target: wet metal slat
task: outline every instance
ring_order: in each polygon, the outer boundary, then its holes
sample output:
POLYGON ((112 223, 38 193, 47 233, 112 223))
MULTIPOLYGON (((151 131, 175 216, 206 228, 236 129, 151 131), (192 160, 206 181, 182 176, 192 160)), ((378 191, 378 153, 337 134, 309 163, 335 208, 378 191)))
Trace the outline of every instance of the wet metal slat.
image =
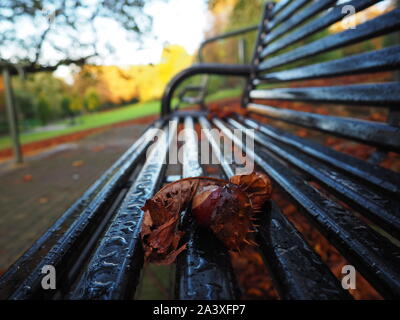
POLYGON ((266 263, 270 270, 281 299, 288 300, 339 300, 352 299, 349 293, 343 289, 339 282, 329 269, 322 261, 320 257, 311 249, 297 230, 279 210, 275 204, 272 204, 271 210, 268 214, 264 212, 260 216, 260 225, 258 235, 258 242, 266 263))
POLYGON ((127 181, 135 166, 154 137, 155 129, 160 127, 163 121, 159 120, 146 131, 140 139, 136 142, 86 191, 84 195, 73 204, 57 221, 3 276, 0 281, 0 297, 5 298, 10 296, 15 299, 23 299, 44 294, 40 284, 43 275, 41 271, 44 265, 51 265, 56 268, 58 280, 64 271, 63 262, 79 255, 79 251, 90 238, 88 230, 95 229, 98 221, 102 219, 102 215, 110 206, 127 181))
POLYGON ((354 0, 337 6, 328 11, 324 16, 320 17, 313 21, 297 29, 283 38, 278 41, 269 44, 261 53, 263 57, 274 53, 290 45, 294 44, 315 33, 331 25, 345 17, 348 13, 342 10, 344 6, 350 5, 354 8, 356 12, 360 11, 379 2, 384 0, 354 0))
POLYGON ((231 167, 226 160, 225 160, 219 145, 212 135, 210 130, 212 130, 212 128, 208 121, 207 121, 205 117, 200 117, 199 119, 199 123, 200 123, 204 133, 211 146, 212 150, 212 151, 216 157, 227 177, 229 178, 234 175, 233 171, 231 167))
POLYGON ((166 162, 167 152, 177 128, 177 118, 169 122, 169 129, 165 128, 158 136, 158 140, 147 156, 146 162, 132 185, 90 260, 84 272, 77 283, 69 299, 96 299, 100 300, 119 299, 133 297, 135 291, 143 261, 143 255, 140 240, 140 233, 143 214, 141 208, 153 194, 159 185, 166 162))
POLYGON ((376 122, 370 121, 359 120, 351 118, 347 118, 322 115, 306 112, 277 108, 269 106, 254 104, 249 104, 248 109, 253 112, 264 115, 270 118, 283 121, 308 128, 325 132, 350 139, 389 150, 400 150, 400 142, 398 138, 400 132, 400 128, 376 122))
POLYGON ((259 150, 255 152, 243 146, 242 141, 233 135, 230 129, 223 124, 221 120, 214 119, 214 124, 229 138, 271 176, 273 180, 295 200, 297 204, 317 226, 325 236, 356 268, 376 289, 380 293, 387 298, 392 298, 400 296, 400 254, 400 249, 368 226, 344 208, 324 196, 314 188, 309 185, 289 168, 274 158, 270 152, 259 150))
POLYGON ((376 51, 359 54, 344 58, 322 63, 319 63, 303 67, 276 72, 268 73, 260 75, 253 81, 256 86, 264 81, 272 82, 289 81, 311 79, 325 77, 341 76, 346 75, 371 72, 392 70, 400 67, 400 45, 387 48, 376 51))
MULTIPOLYGON (((178 257, 176 266, 177 270, 176 285, 176 298, 183 300, 224 300, 237 298, 237 294, 236 281, 232 271, 229 254, 226 249, 215 237, 210 231, 200 227, 189 217, 185 217, 190 221, 185 221, 186 228, 184 228, 185 234, 183 241, 187 243, 187 249, 181 253, 178 257)), ((183 151, 183 178, 202 176, 203 171, 199 163, 198 142, 194 130, 193 119, 187 116, 184 121, 185 125, 185 143, 183 151)))
MULTIPOLYGON (((350 204, 363 213, 389 233, 400 239, 400 204, 396 200, 388 198, 379 193, 375 192, 367 187, 348 178, 348 177, 334 169, 296 150, 281 143, 277 142, 258 132, 254 134, 255 141, 275 154, 279 157, 295 166, 300 170, 306 173, 327 187, 341 199, 350 204)), ((233 120, 228 122, 243 132, 248 128, 233 120)))
MULTIPOLYGON (((349 294, 342 289, 339 283, 329 269, 322 261, 318 255, 313 251, 295 228, 273 204, 271 213, 262 212, 258 214, 260 227, 257 240, 266 263, 270 270, 281 299, 346 299, 350 298, 349 294), (303 268, 313 272, 303 272, 303 268)), ((215 139, 212 135, 208 135, 207 138, 221 163, 221 165, 228 177, 233 176, 233 172, 229 165, 222 155, 215 139)), ((208 129, 212 129, 209 123, 205 118, 201 118, 200 122, 203 128, 208 129)))
POLYGON ((286 20, 284 24, 282 24, 278 27, 268 33, 263 42, 264 46, 272 42, 277 38, 286 33, 305 21, 309 18, 326 9, 331 5, 337 2, 337 0, 320 0, 312 4, 302 11, 297 13, 286 20))
POLYGON ((268 99, 294 101, 299 101, 322 102, 343 104, 360 105, 380 106, 387 107, 395 105, 400 103, 400 83, 394 82, 389 83, 369 84, 348 85, 342 86, 320 87, 294 88, 285 88, 265 90, 254 90, 250 92, 250 98, 255 99, 268 99))
MULTIPOLYGON (((400 9, 395 9, 390 12, 382 15, 374 19, 358 25, 356 29, 351 29, 335 34, 323 38, 295 49, 291 51, 269 59, 260 64, 260 70, 265 70, 280 66, 300 59, 307 58, 351 44, 353 44, 395 31, 400 29, 400 9)), ((262 53, 261 57, 266 57, 262 53)))
POLYGON ((338 169, 343 171, 372 185, 376 188, 395 196, 400 197, 400 174, 369 163, 340 152, 307 139, 302 138, 264 124, 239 116, 239 120, 251 128, 261 131, 264 134, 273 139, 296 148, 296 149, 306 153, 313 157, 328 163, 338 169))
POLYGON ((282 12, 282 10, 290 4, 293 0, 281 0, 281 1, 275 4, 273 9, 272 12, 272 16, 275 17, 282 12))
POLYGON ((298 0, 289 4, 286 8, 282 10, 280 14, 267 24, 267 30, 271 30, 275 28, 286 19, 294 14, 309 2, 308 0, 298 0))

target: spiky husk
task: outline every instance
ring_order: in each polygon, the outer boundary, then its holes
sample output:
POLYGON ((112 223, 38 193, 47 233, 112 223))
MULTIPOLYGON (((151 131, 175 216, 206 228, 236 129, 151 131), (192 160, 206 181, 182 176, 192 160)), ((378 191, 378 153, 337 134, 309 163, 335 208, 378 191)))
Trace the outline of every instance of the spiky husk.
POLYGON ((272 182, 266 174, 259 172, 252 172, 251 174, 237 175, 230 178, 230 182, 239 186, 248 196, 250 200, 251 205, 254 212, 260 212, 262 209, 266 201, 270 199, 272 194, 272 182))
POLYGON ((267 176, 253 172, 252 174, 232 177, 231 182, 219 179, 204 177, 188 178, 179 180, 165 186, 150 199, 146 203, 142 209, 144 213, 141 235, 145 256, 145 261, 160 264, 169 264, 173 262, 178 254, 186 248, 186 244, 179 246, 184 232, 178 230, 179 217, 181 212, 192 207, 193 215, 200 225, 210 228, 219 240, 223 242, 228 249, 239 251, 244 244, 256 245, 251 234, 254 230, 254 213, 260 210, 265 202, 270 197, 271 185, 267 176))
MULTIPOLYGON (((222 241, 227 248, 239 251, 244 244, 255 244, 252 238, 253 227, 251 219, 253 216, 253 211, 251 207, 250 201, 246 193, 241 190, 239 186, 228 182, 227 184, 215 190, 210 194, 208 199, 206 199, 202 202, 203 206, 199 205, 193 208, 192 211, 196 217, 208 215, 209 219, 209 227, 220 241, 222 241), (211 198, 211 203, 206 202, 211 198)), ((201 197, 203 193, 199 192, 195 197, 201 197)), ((194 205, 197 202, 193 201, 194 205)))

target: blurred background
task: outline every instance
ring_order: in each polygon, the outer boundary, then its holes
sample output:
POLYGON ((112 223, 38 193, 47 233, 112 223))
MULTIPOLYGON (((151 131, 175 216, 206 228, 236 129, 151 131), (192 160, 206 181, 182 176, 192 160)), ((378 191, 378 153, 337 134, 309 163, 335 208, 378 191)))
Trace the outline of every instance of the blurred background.
MULTIPOLYGON (((0 0, 0 125, 0 274, 6 270, 140 135, 146 126, 159 115, 160 99, 167 83, 179 71, 199 61, 199 47, 204 40, 217 35, 258 24, 265 0, 126 0, 118 1, 96 0, 0 0), (5 98, 11 88, 13 93, 14 114, 10 115, 5 98)), ((251 63, 256 33, 254 28, 251 32, 209 43, 200 53, 204 62, 236 63, 251 63)), ((215 106, 238 106, 244 83, 241 79, 214 76, 205 78, 198 76, 186 81, 183 86, 205 86, 205 101, 215 106)), ((308 64, 398 44, 399 33, 360 43, 330 52, 329 56, 322 54, 302 62, 308 64)), ((385 0, 356 14, 351 20, 357 25, 393 9, 398 3, 394 0, 385 0)), ((362 158, 373 152, 354 144, 343 144, 338 138, 334 141, 319 135, 317 139, 340 150, 362 158)), ((156 274, 151 275, 143 280, 151 283, 141 287, 158 291, 158 297, 164 297, 167 278, 156 274)), ((345 30, 347 23, 342 21, 296 44, 298 46, 330 34, 345 30)), ((386 115, 379 109, 369 108, 357 117, 374 121, 386 121, 386 115)), ((395 76, 391 71, 363 76, 362 82, 390 81, 395 76)), ((197 108, 196 104, 180 100, 178 96, 173 100, 176 108, 197 108)), ((399 160, 390 158, 385 165, 393 170, 400 171, 399 160)), ((307 105, 287 103, 283 107, 307 111, 307 105)), ((336 108, 334 112, 342 116, 354 115, 347 109, 336 108)), ((271 288, 265 284, 265 292, 252 292, 249 296, 259 297, 271 288)), ((303 129, 295 133, 301 136, 312 135, 303 129)), ((331 113, 329 107, 321 107, 319 113, 331 113)), ((342 77, 340 81, 345 84, 355 80, 342 77)), ((325 86, 328 78, 312 85, 325 86)))

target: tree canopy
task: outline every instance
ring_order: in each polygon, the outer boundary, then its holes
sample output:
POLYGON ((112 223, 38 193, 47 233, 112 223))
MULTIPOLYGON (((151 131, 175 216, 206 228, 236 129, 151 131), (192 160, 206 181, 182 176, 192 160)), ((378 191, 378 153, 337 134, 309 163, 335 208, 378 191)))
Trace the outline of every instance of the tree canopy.
POLYGON ((99 36, 102 32, 102 23, 107 20, 111 20, 117 23, 127 32, 128 36, 136 39, 149 30, 151 25, 151 18, 142 10, 149 1, 141 0, 121 0, 115 1, 105 0, 0 0, 0 65, 12 64, 23 67, 27 72, 46 71, 53 71, 61 64, 85 64, 90 58, 112 52, 113 48, 110 43, 102 43, 103 47, 99 49, 99 36))

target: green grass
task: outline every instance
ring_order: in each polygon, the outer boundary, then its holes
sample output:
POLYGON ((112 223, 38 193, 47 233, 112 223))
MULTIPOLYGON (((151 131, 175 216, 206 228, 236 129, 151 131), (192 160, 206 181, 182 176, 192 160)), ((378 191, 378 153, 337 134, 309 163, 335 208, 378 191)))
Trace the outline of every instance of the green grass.
POLYGON ((242 87, 238 87, 236 88, 221 90, 217 92, 206 97, 205 101, 208 102, 210 102, 227 98, 237 97, 241 95, 243 91, 243 89, 242 87))
MULTIPOLYGON (((91 114, 87 114, 76 118, 76 124, 63 129, 59 129, 51 131, 41 132, 25 132, 20 135, 20 140, 22 144, 43 140, 72 133, 94 128, 112 124, 159 113, 161 101, 152 101, 144 103, 129 105, 104 112, 99 112, 91 114)), ((241 93, 241 89, 237 88, 234 89, 222 90, 215 94, 210 95, 206 100, 208 102, 230 97, 239 96, 241 93)), ((0 137, 0 149, 3 149, 11 147, 11 140, 9 136, 0 137)), ((61 124, 69 122, 64 120, 58 123, 61 124)))
MULTIPOLYGON (((55 137, 67 134, 72 133, 116 123, 141 117, 159 113, 160 103, 159 101, 152 101, 141 104, 130 105, 104 112, 100 112, 92 114, 87 114, 76 118, 76 124, 66 128, 52 131, 40 132, 33 132, 22 133, 20 136, 21 143, 23 144, 55 137)), ((0 137, 0 150, 11 146, 10 136, 0 137)), ((65 120, 59 123, 67 123, 65 120)))

